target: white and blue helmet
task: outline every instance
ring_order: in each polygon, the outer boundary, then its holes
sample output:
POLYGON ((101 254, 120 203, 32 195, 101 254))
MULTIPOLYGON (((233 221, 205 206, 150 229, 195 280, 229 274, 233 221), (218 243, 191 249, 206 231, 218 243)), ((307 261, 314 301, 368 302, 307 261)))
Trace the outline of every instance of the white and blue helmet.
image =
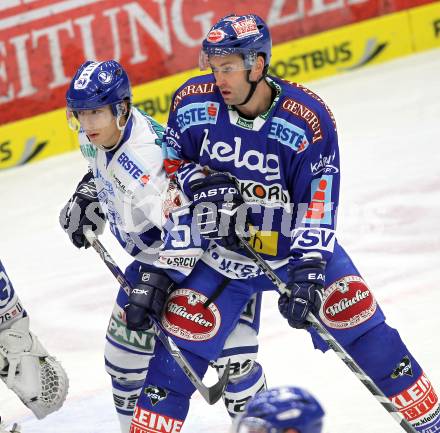
POLYGON ((119 114, 118 107, 121 102, 126 101, 130 103, 132 98, 130 81, 127 74, 120 64, 114 60, 110 60, 102 62, 88 61, 80 66, 72 80, 66 94, 66 100, 68 109, 75 113, 79 110, 88 110, 110 105, 115 116, 119 114))
POLYGON ((312 395, 302 388, 296 387, 279 387, 259 393, 247 403, 245 410, 238 423, 237 433, 282 433, 287 429, 291 428, 296 430, 300 433, 321 433, 323 424, 324 411, 320 404, 312 395))

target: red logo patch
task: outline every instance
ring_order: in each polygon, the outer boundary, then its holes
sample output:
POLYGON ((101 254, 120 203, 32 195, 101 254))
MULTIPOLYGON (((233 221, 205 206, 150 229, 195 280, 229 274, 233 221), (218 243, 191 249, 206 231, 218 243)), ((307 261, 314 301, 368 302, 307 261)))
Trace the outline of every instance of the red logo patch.
POLYGON ((225 38, 225 34, 223 30, 217 29, 210 31, 207 37, 207 41, 211 43, 216 43, 221 41, 225 38))
POLYGON ((245 36, 255 35, 260 33, 255 20, 252 18, 245 18, 245 19, 232 23, 232 26, 238 38, 247 37, 245 36))
POLYGON ((377 303, 363 279, 358 276, 347 276, 334 283, 325 290, 323 296, 323 301, 320 313, 320 317, 328 327, 336 329, 344 329, 353 327, 359 325, 372 317, 377 308, 377 303))
POLYGON ((217 115, 217 107, 213 104, 212 104, 208 106, 207 111, 209 115, 209 116, 214 117, 217 115))
POLYGON ((145 185, 146 184, 148 183, 150 179, 150 175, 143 175, 140 179, 141 183, 145 185))
POLYGON ((314 133, 312 142, 314 143, 322 139, 323 135, 321 127, 320 119, 313 110, 298 102, 290 98, 286 98, 282 104, 282 108, 286 111, 292 113, 294 116, 304 120, 312 131, 314 133))
POLYGON ((193 289, 178 289, 172 293, 168 301, 165 312, 162 318, 162 324, 168 332, 182 339, 193 341, 202 341, 209 340, 217 334, 221 321, 220 313, 216 305, 212 302, 206 309, 203 304, 207 299, 207 297, 193 289))
POLYGON ((143 409, 137 406, 136 406, 130 427, 130 433, 157 433, 161 432, 168 433, 175 433, 180 432, 183 425, 183 421, 143 409))
POLYGON ((391 397, 392 402, 407 420, 412 422, 415 427, 419 427, 427 424, 439 417, 439 405, 436 393, 427 377, 423 373, 413 385, 396 395, 391 397))

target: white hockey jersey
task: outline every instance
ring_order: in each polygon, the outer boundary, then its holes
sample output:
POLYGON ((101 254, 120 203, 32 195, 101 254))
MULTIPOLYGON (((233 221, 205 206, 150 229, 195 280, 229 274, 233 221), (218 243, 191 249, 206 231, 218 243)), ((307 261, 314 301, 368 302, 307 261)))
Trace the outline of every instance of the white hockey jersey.
POLYGON ((157 256, 158 249, 161 245, 161 229, 170 210, 181 203, 181 198, 178 191, 166 176, 163 166, 163 158, 160 144, 163 128, 150 117, 133 108, 126 125, 120 145, 113 151, 104 151, 92 145, 84 131, 80 129, 79 136, 81 151, 86 158, 93 173, 100 203, 109 224, 112 232, 126 251, 138 260, 147 263, 152 263, 157 256))

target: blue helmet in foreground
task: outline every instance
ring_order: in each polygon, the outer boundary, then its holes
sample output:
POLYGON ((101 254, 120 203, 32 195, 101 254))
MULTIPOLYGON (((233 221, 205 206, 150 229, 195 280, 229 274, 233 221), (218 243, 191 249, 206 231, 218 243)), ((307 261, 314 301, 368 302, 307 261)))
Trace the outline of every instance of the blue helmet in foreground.
POLYGON ((119 63, 113 60, 101 62, 88 61, 81 65, 72 80, 66 94, 67 107, 72 111, 96 109, 108 105, 110 105, 115 116, 119 115, 118 105, 125 100, 131 101, 131 88, 127 73, 125 71, 119 63))
POLYGON ((205 70, 209 68, 208 56, 223 56, 231 54, 240 54, 244 57, 245 69, 251 69, 256 59, 258 54, 264 54, 266 71, 270 63, 272 43, 268 27, 264 21, 258 16, 253 14, 243 15, 238 15, 232 14, 221 19, 212 27, 207 36, 203 41, 200 59, 200 69, 205 70))
POLYGON ((281 433, 290 428, 297 430, 300 433, 321 433, 323 424, 324 410, 316 399, 309 393, 303 389, 296 387, 279 387, 259 393, 247 403, 245 410, 238 424, 238 433, 281 433))

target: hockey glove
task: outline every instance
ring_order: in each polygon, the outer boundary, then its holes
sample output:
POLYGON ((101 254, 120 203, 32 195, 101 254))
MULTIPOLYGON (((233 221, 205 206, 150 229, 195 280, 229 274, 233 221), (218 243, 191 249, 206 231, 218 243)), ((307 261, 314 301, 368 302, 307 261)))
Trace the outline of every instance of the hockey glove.
POLYGON ((244 201, 236 186, 235 182, 227 175, 220 173, 216 173, 190 182, 190 188, 193 195, 192 212, 200 234, 206 238, 216 240, 224 247, 232 250, 236 250, 240 248, 240 242, 235 234, 238 227, 240 234, 246 226, 246 212, 243 216, 239 209, 247 210, 243 206, 240 208, 244 201))
POLYGON ((68 389, 68 377, 60 363, 51 357, 35 335, 29 331, 29 317, 24 317, 11 324, 10 328, 0 331, 0 377, 6 384, 36 416, 39 420, 57 410, 63 405, 68 389))
POLYGON ((127 328, 131 330, 144 330, 149 329, 152 325, 151 316, 160 318, 167 298, 173 287, 174 283, 167 275, 156 268, 148 267, 141 267, 139 271, 139 276, 138 281, 129 295, 128 302, 125 308, 127 328))
POLYGON ((278 301, 278 307, 281 314, 287 319, 290 326, 294 328, 306 328, 308 325, 306 318, 309 312, 317 315, 321 306, 322 298, 322 292, 325 281, 325 262, 319 259, 315 258, 313 259, 307 259, 294 263, 288 265, 288 280, 287 287, 290 291, 290 296, 282 294, 278 301))
POLYGON ((77 186, 76 190, 68 202, 61 211, 59 218, 60 225, 66 232, 74 245, 78 248, 88 248, 90 245, 83 234, 86 229, 91 229, 97 236, 103 233, 105 225, 105 216, 102 211, 97 195, 96 188, 92 172, 88 172, 77 186))

